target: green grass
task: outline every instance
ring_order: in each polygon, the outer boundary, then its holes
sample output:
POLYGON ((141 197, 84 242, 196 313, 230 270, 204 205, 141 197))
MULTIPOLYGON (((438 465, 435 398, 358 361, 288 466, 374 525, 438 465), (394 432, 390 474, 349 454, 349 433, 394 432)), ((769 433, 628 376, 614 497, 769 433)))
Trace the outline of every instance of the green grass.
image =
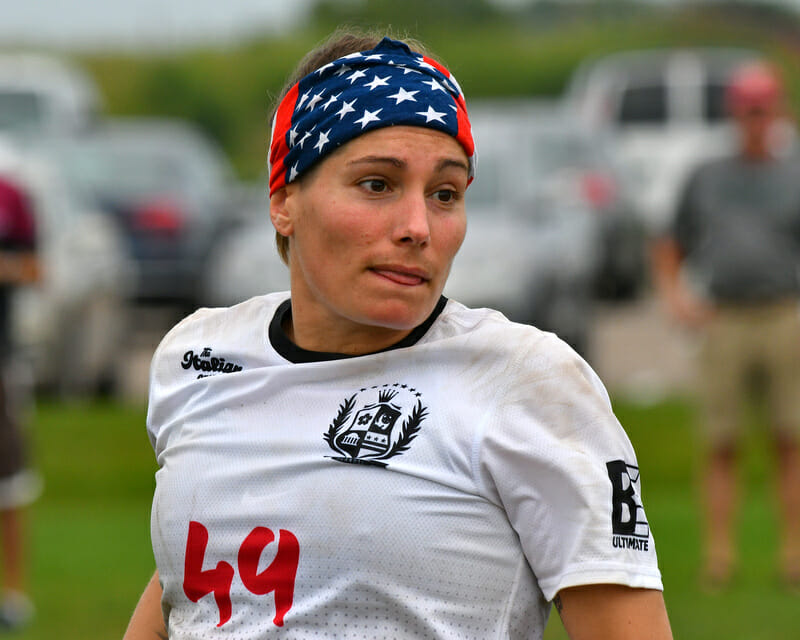
MULTIPOLYGON (((739 525, 740 563, 733 585, 722 593, 708 593, 699 587, 698 570, 701 557, 699 507, 695 478, 700 459, 693 435, 693 412, 690 403, 675 400, 645 408, 618 401, 615 411, 634 442, 642 471, 643 495, 649 521, 655 538, 665 589, 664 594, 675 639, 704 640, 720 638, 727 640, 793 640, 800 637, 800 596, 790 594, 779 586, 776 569, 777 528, 766 441, 755 427, 748 432, 746 453, 742 466, 743 497, 739 525)), ((553 614, 544 640, 560 640, 568 638, 557 616, 553 614)))
MULTIPOLYGON (((134 605, 153 569, 148 522, 155 464, 144 430, 145 408, 106 403, 75 404, 41 401, 33 420, 38 465, 46 480, 45 492, 30 513, 31 583, 39 614, 32 627, 11 637, 27 640, 120 639, 134 605)), ((708 594, 698 589, 699 529, 693 479, 698 460, 692 438, 692 410, 686 402, 675 400, 647 407, 617 402, 617 413, 636 447, 643 474, 644 501, 656 540, 666 589, 665 596, 675 637, 684 640, 787 640, 797 638, 800 625, 800 598, 781 591, 775 577, 776 530, 766 445, 754 435, 744 469, 747 488, 741 522, 742 563, 734 586, 724 593, 708 594)), ((547 640, 567 638, 555 613, 545 634, 547 640)))
POLYGON ((144 429, 145 410, 105 403, 79 404, 57 404, 46 402, 39 404, 34 419, 35 455, 45 481, 45 492, 29 515, 30 580, 39 615, 26 632, 12 636, 21 640, 53 640, 121 638, 131 612, 154 567, 149 541, 149 508, 154 482, 155 463, 144 429))

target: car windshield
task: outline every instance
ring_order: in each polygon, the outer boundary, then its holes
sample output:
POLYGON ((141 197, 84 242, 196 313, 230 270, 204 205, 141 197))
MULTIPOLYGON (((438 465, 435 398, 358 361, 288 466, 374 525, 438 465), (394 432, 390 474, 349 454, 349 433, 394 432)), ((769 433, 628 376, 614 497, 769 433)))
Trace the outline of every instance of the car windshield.
POLYGON ((41 99, 33 92, 9 90, 0 91, 0 130, 9 131, 16 133, 22 132, 40 127, 43 119, 41 99))
POLYGON ((537 176, 547 176, 565 169, 583 168, 597 166, 597 151, 590 143, 589 139, 575 131, 553 129, 539 132, 534 135, 530 143, 531 149, 532 167, 537 176))
POLYGON ((94 192, 123 198, 133 196, 172 191, 186 179, 184 169, 176 159, 151 153, 134 153, 96 149, 86 149, 84 153, 76 154, 70 173, 85 187, 94 192))
POLYGON ((704 116, 707 121, 712 122, 717 122, 722 121, 728 118, 728 114, 725 103, 726 89, 726 84, 720 80, 716 82, 708 82, 704 87, 704 116))
POLYGON ((217 188, 225 178, 225 169, 208 150, 197 144, 180 144, 176 141, 166 138, 161 141, 144 138, 140 140, 116 140, 112 138, 85 141, 68 150, 67 169, 70 179, 84 192, 98 197, 123 201, 149 195, 168 194, 182 194, 200 197, 209 190, 217 188))
POLYGON ((622 94, 618 118, 621 125, 640 124, 646 123, 657 124, 665 123, 667 116, 667 94, 666 87, 660 83, 631 86, 625 89, 622 94))
MULTIPOLYGON (((486 146, 478 146, 478 165, 477 178, 467 191, 468 206, 478 206, 482 208, 489 208, 500 203, 528 202, 544 182, 564 171, 596 168, 601 163, 599 147, 593 144, 589 138, 578 131, 569 130, 555 122, 514 134, 506 139, 496 134, 490 144, 486 135, 486 146)), ((504 209, 523 212, 524 208, 505 207, 504 209)))

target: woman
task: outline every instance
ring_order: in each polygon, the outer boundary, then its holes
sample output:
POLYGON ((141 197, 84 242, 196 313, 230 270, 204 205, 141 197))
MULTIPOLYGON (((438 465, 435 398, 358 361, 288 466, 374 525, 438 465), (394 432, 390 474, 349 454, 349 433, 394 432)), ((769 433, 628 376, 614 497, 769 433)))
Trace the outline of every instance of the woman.
POLYGON ((393 40, 340 34, 305 59, 277 108, 270 151, 270 214, 290 273, 291 291, 259 297, 228 309, 201 310, 175 327, 159 346, 152 367, 148 429, 159 464, 152 516, 152 538, 158 569, 134 614, 126 639, 166 637, 175 638, 464 638, 541 638, 553 600, 572 638, 670 638, 654 547, 638 496, 638 471, 632 447, 612 413, 604 389, 588 366, 555 336, 512 323, 494 311, 468 309, 441 296, 448 272, 466 231, 464 193, 474 174, 474 150, 463 96, 454 78, 438 63, 393 40))

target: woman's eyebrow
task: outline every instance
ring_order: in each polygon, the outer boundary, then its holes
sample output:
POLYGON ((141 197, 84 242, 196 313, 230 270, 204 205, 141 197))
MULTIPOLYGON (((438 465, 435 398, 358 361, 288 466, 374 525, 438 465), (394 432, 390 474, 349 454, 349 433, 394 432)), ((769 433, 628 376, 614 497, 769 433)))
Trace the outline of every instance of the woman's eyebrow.
MULTIPOLYGON (((347 166, 352 166, 362 164, 387 163, 399 168, 405 168, 408 164, 399 158, 382 156, 366 156, 349 161, 347 166)), ((469 168, 466 162, 460 160, 448 158, 443 158, 436 166, 436 171, 441 171, 450 167, 460 168, 469 173, 469 168)))
POLYGON ((446 169, 450 167, 460 168, 469 174, 469 167, 467 163, 461 160, 446 158, 439 162, 436 168, 439 171, 446 169))
POLYGON ((389 163, 396 167, 401 168, 406 166, 405 162, 395 157, 373 156, 363 156, 365 157, 358 158, 348 162, 348 166, 363 164, 384 163, 389 163))

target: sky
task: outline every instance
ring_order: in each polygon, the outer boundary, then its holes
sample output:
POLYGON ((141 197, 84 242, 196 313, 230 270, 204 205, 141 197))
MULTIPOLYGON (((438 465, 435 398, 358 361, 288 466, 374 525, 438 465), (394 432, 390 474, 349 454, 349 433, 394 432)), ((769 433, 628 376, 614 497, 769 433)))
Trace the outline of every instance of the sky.
MULTIPOLYGON (((167 49, 196 44, 226 45, 244 37, 292 27, 307 11, 313 0, 0 0, 0 49, 12 46, 47 46, 72 49, 167 49)), ((498 5, 517 6, 533 0, 490 0, 498 5)), ((798 7, 800 0, 776 0, 798 7)), ((650 2, 670 3, 682 0, 646 0, 650 2)))
POLYGON ((47 46, 58 48, 133 48, 152 47, 167 48, 202 42, 225 44, 245 35, 290 27, 307 9, 312 0, 0 0, 0 47, 12 45, 47 46))

